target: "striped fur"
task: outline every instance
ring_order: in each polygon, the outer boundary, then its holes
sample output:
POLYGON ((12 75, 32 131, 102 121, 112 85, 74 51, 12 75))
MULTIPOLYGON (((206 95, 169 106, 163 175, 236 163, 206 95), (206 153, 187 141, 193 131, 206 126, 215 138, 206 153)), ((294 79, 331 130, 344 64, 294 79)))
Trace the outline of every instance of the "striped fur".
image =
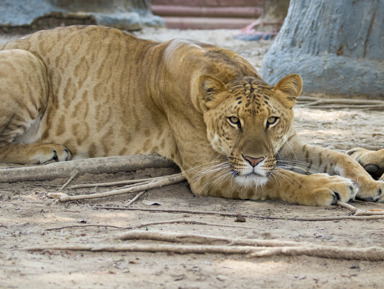
POLYGON ((75 26, 39 32, 0 46, 0 162, 41 163, 81 158, 148 153, 157 153, 174 161, 181 168, 195 194, 258 200, 273 199, 308 205, 330 205, 339 199, 347 201, 357 196, 365 199, 382 201, 383 183, 374 181, 353 159, 334 151, 302 144, 292 128, 293 115, 292 108, 302 88, 302 78, 296 74, 288 75, 272 87, 265 83, 250 64, 234 52, 198 42, 177 40, 161 43, 138 39, 119 30, 93 26, 75 26), (311 176, 293 171, 314 172, 311 176))
POLYGON ((353 158, 365 168, 374 179, 378 179, 384 181, 384 149, 376 151, 369 150, 362 148, 354 148, 346 153, 353 158))

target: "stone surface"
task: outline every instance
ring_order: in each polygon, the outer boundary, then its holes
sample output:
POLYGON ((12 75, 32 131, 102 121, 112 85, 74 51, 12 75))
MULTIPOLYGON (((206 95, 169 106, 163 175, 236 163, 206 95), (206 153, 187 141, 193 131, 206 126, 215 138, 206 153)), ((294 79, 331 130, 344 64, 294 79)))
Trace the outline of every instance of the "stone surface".
POLYGON ((345 96, 360 96, 364 95, 378 97, 384 97, 384 49, 384 0, 366 0, 355 1, 345 0, 323 1, 291 0, 289 11, 279 35, 263 60, 263 64, 261 73, 264 79, 271 84, 276 83, 283 76, 290 73, 298 73, 304 78, 304 93, 310 94, 315 93, 345 96))
POLYGON ((97 24, 129 30, 139 30, 144 26, 160 27, 164 26, 164 22, 161 17, 155 16, 151 13, 149 1, 145 0, 87 0, 83 1, 67 0, 1 0, 0 24, 1 30, 10 30, 20 28, 35 30, 49 28, 60 25, 85 24, 97 24))

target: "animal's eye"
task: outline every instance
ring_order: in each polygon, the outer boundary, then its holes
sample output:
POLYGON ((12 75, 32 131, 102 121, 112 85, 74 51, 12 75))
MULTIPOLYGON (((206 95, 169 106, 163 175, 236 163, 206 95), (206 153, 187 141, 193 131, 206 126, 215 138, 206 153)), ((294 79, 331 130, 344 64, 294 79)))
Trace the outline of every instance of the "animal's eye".
POLYGON ((279 118, 277 117, 269 117, 267 120, 267 121, 266 125, 267 129, 277 124, 279 120, 279 118))
POLYGON ((241 128, 241 123, 238 117, 234 116, 231 116, 227 118, 229 123, 233 126, 235 126, 239 128, 241 128))

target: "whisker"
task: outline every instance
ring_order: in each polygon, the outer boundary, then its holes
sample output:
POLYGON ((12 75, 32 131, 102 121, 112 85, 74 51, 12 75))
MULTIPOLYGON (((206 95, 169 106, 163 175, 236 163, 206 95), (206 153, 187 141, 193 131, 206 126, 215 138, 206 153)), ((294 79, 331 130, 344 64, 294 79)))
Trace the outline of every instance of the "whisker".
POLYGON ((300 186, 304 185, 295 177, 290 175, 285 174, 284 170, 276 170, 271 173, 277 177, 284 178, 289 181, 299 186, 300 186))
MULTIPOLYGON (((287 142, 286 144, 285 142, 285 146, 287 146, 289 150, 293 155, 293 159, 297 161, 298 161, 298 159, 296 155, 295 151, 294 151, 291 143, 287 142)), ((279 155, 278 153, 277 155, 279 155)))
POLYGON ((307 165, 308 163, 304 161, 294 160, 281 159, 278 155, 278 157, 277 162, 280 163, 278 162, 293 163, 303 164, 307 165))
POLYGON ((223 171, 218 174, 214 176, 216 177, 212 182, 212 186, 221 182, 225 180, 226 179, 231 177, 229 173, 225 171, 223 171))
POLYGON ((213 160, 202 165, 197 166, 190 169, 187 171, 193 171, 192 181, 201 181, 201 179, 205 178, 204 182, 202 186, 201 190, 204 191, 208 190, 219 183, 224 181, 229 178, 231 178, 231 167, 228 161, 217 160, 213 160))
POLYGON ((212 161, 198 165, 188 169, 184 170, 185 172, 189 172, 194 170, 198 170, 200 168, 205 168, 210 167, 210 164, 214 164, 219 165, 223 163, 223 162, 218 160, 214 160, 212 161))
POLYGON ((307 174, 311 174, 316 173, 318 172, 308 167, 308 163, 300 161, 280 160, 278 160, 276 167, 281 168, 287 169, 289 170, 307 174))

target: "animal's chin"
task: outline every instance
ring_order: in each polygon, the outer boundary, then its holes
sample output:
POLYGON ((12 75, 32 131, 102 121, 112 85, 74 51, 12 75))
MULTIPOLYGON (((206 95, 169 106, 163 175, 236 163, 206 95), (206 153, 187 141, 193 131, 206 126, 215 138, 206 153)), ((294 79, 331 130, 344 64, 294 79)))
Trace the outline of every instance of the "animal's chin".
POLYGON ((239 175, 235 176, 235 182, 244 187, 254 187, 261 186, 265 185, 268 181, 268 176, 263 176, 259 174, 253 172, 243 175, 239 175))

